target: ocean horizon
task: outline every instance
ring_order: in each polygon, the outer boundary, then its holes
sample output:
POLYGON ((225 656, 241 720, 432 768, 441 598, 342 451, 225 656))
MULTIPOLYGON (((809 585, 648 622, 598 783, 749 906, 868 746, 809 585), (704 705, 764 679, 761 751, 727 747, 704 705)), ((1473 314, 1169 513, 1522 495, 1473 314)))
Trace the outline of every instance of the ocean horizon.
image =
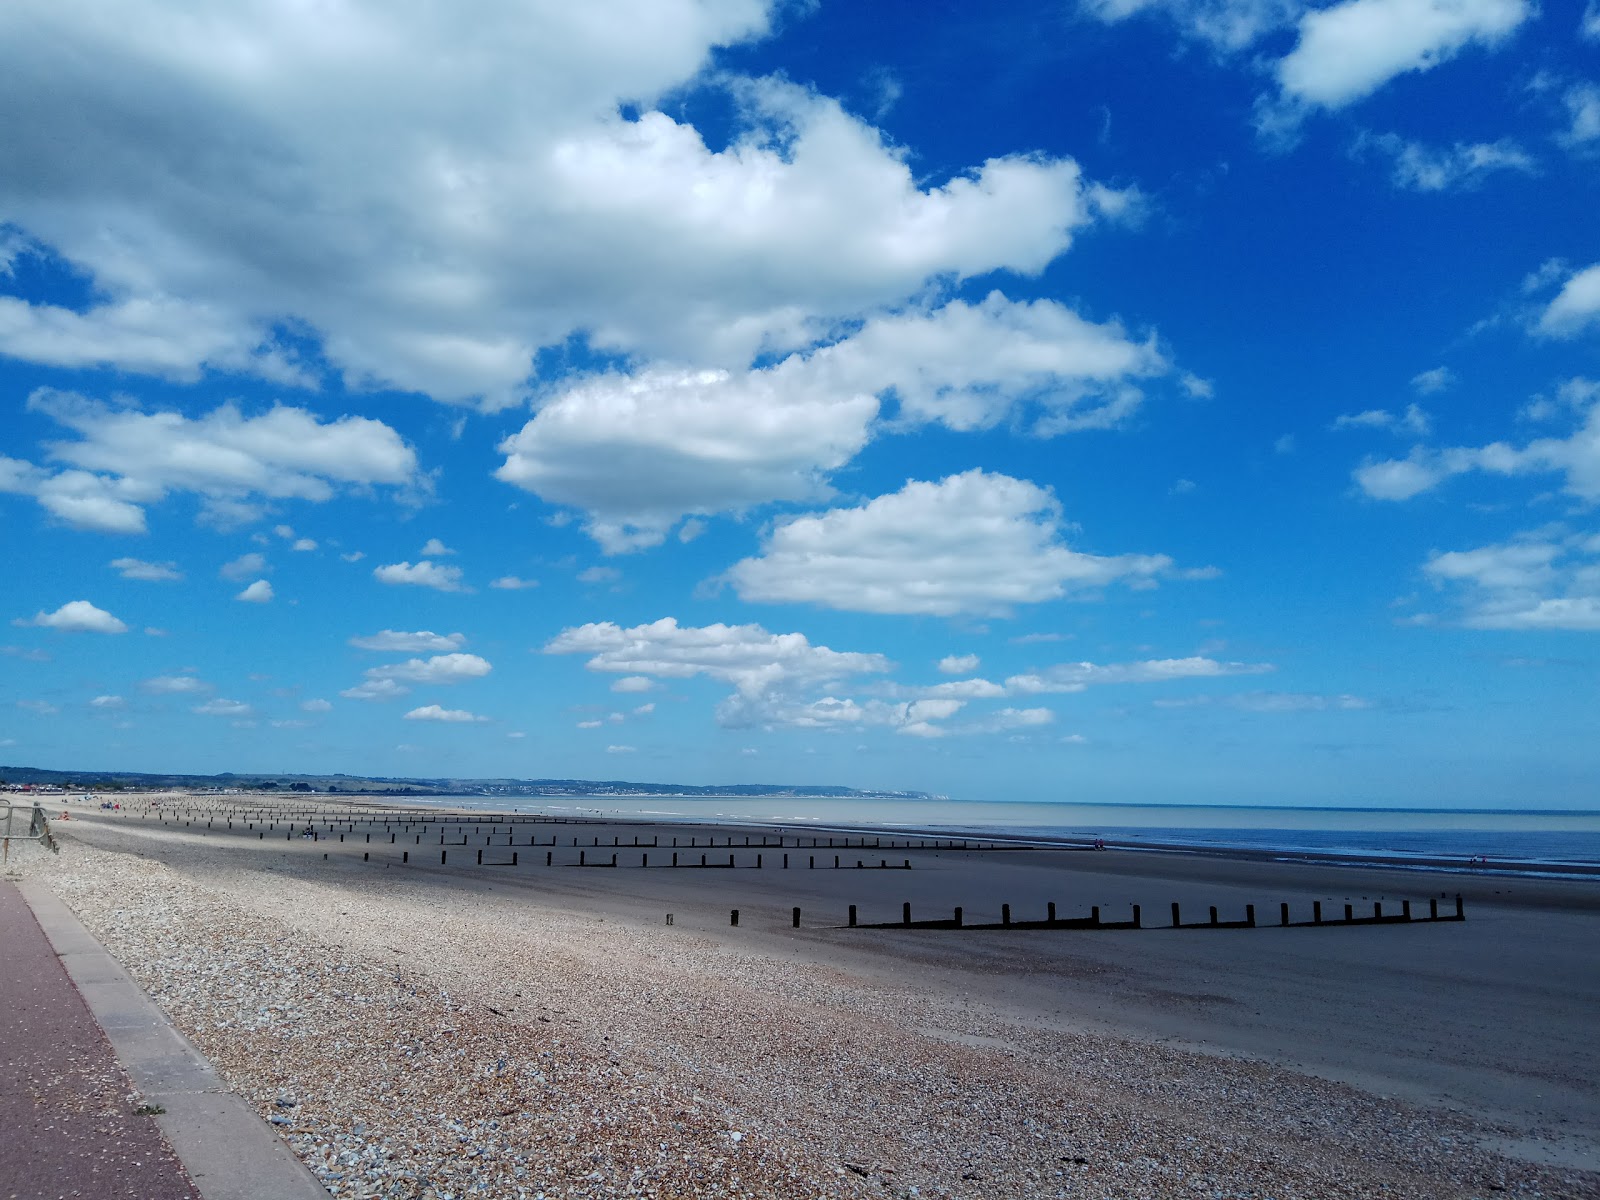
POLYGON ((515 799, 467 795, 427 798, 428 805, 545 815, 697 823, 769 823, 829 829, 920 830, 957 836, 1024 838, 1046 841, 1095 839, 1124 844, 1369 859, 1378 862, 1425 858, 1460 859, 1461 869, 1484 869, 1473 860, 1523 865, 1517 874, 1538 874, 1537 866, 1600 868, 1600 810, 1566 810, 1333 807, 871 799, 793 796, 588 796, 515 799))

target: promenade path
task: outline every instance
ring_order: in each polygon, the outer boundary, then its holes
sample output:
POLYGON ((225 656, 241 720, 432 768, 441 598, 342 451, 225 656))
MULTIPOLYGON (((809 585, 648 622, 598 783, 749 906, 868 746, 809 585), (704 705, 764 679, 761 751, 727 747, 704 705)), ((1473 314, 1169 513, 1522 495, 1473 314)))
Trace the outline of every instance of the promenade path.
POLYGON ((101 1029, 15 884, 0 880, 0 1196, 7 1200, 54 1200, 71 1196, 102 1200, 196 1200, 200 1195, 152 1116, 136 1114, 129 1080, 101 1029))

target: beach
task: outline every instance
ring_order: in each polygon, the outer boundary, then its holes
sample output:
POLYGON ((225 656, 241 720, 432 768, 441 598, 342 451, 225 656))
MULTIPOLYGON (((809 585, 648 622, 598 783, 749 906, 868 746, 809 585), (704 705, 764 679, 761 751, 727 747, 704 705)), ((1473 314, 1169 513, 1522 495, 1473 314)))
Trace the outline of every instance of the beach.
POLYGON ((1464 877, 1212 855, 904 844, 928 839, 884 832, 874 845, 802 845, 831 835, 765 826, 510 822, 481 812, 353 819, 354 807, 319 803, 318 839, 303 837, 307 800, 165 798, 56 822, 62 854, 29 863, 339 1196, 1069 1196, 1600 1196, 1600 1052, 1591 1033, 1600 995, 1600 889, 1589 881, 1464 877), (1343 925, 1343 910, 1453 914, 1458 891, 1468 919, 1343 925), (1126 924, 1139 904, 1142 928, 974 928, 1043 919, 1052 903, 1062 917, 1126 924), (898 927, 907 903, 918 922, 963 915, 963 928, 898 927), (1215 905, 1220 927, 1170 929, 1173 902, 1201 927, 1215 905), (216 828, 244 803, 263 820, 216 828))

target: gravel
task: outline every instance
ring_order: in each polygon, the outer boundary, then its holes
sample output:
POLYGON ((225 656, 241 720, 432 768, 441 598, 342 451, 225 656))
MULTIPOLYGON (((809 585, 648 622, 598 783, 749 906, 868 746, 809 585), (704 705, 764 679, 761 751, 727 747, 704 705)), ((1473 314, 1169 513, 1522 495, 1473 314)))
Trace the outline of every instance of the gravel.
POLYGON ((1490 1131, 1448 1112, 1424 1111, 1253 1061, 1198 1055, 1172 1047, 1005 1021, 971 995, 915 977, 897 984, 759 952, 713 935, 574 914, 513 893, 471 893, 434 879, 377 872, 359 878, 314 860, 285 860, 167 830, 69 825, 60 858, 35 868, 337 1197, 423 1198, 738 1197, 1085 1197, 1283 1200, 1338 1197, 1600 1196, 1596 1175, 1531 1167, 1477 1148, 1490 1131))

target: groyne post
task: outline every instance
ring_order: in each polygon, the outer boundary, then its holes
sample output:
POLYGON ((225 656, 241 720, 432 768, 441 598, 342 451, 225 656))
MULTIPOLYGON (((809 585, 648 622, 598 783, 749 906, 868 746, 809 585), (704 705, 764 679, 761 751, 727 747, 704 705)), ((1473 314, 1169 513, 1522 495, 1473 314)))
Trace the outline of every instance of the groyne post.
POLYGON ((1464 903, 1462 893, 1457 893, 1455 897, 1456 919, 1464 921, 1464 903))
POLYGON ((904 902, 902 908, 902 924, 906 925, 910 925, 912 920, 911 913, 911 904, 908 902, 904 902))
POLYGON ((1256 928, 1256 917, 1254 903, 1246 905, 1246 918, 1247 926, 1251 928, 1256 928))
POLYGON ((1286 902, 1280 904, 1280 924, 1285 927, 1289 925, 1289 904, 1286 902))
POLYGON ((1141 907, 1136 904, 1132 906, 1132 924, 1135 929, 1142 929, 1141 911, 1141 907))
POLYGON ((958 928, 962 927, 963 917, 963 909, 959 906, 954 909, 954 925, 958 928))
POLYGON ((1347 902, 1344 906, 1344 919, 1346 923, 1353 921, 1353 905, 1347 902))
POLYGON ((1091 920, 1093 926, 1098 927, 1101 923, 1101 907, 1097 905, 1092 907, 1091 912, 1091 920))
POLYGON ((851 928, 857 926, 857 906, 853 904, 849 906, 848 917, 848 923, 851 928))
POLYGON ((1002 926, 1010 926, 1011 922, 1011 907, 1008 903, 1002 905, 1002 926))
POLYGON ((1323 923, 1322 902, 1319 900, 1314 902, 1313 907, 1313 925, 1319 925, 1323 923))
POLYGON ((801 909, 795 906, 792 910, 792 928, 799 928, 801 917, 801 909))
POLYGON ((1173 902, 1171 906, 1172 928, 1180 928, 1180 907, 1177 902, 1173 902))
POLYGON ((731 926, 738 926, 739 922, 739 909, 732 909, 730 922, 731 926))
POLYGON ((1056 902, 1048 902, 1047 907, 1047 922, 1053 924, 1057 918, 1056 902))

